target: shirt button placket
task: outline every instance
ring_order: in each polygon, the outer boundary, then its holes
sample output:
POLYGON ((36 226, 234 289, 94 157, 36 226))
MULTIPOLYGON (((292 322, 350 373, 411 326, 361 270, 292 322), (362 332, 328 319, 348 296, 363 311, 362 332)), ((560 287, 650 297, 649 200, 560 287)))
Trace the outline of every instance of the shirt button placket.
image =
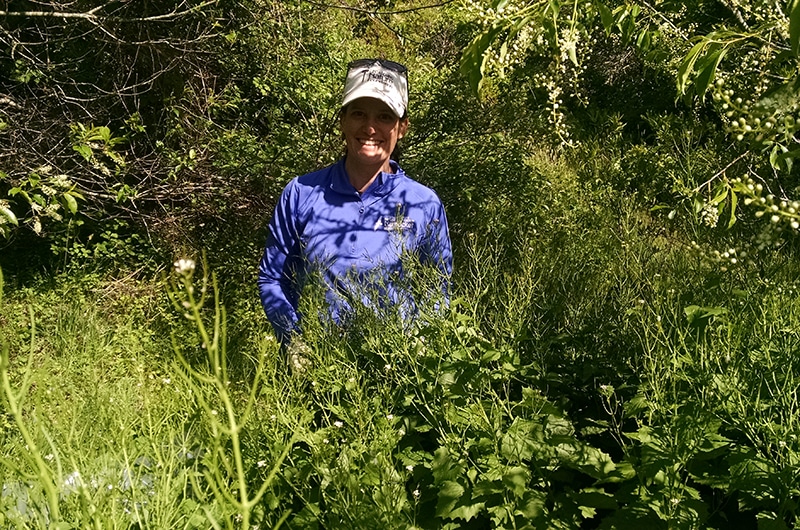
MULTIPOLYGON (((358 220, 360 226, 363 221, 363 215, 365 211, 365 207, 363 202, 359 200, 359 216, 358 220)), ((356 254, 356 245, 352 244, 350 248, 350 252, 352 256, 356 254)))

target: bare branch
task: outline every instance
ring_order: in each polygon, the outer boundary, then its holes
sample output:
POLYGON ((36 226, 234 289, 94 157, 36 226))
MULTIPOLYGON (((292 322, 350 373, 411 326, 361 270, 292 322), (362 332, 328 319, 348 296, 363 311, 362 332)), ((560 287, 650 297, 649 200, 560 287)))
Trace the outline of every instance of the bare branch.
POLYGON ((313 0, 305 0, 307 3, 321 7, 324 7, 362 13, 373 15, 389 15, 402 14, 412 12, 422 11, 428 9, 442 7, 454 2, 456 0, 446 0, 442 2, 413 8, 389 11, 372 10, 345 5, 334 5, 313 0))
POLYGON ((104 21, 121 22, 145 22, 168 21, 190 14, 195 13, 210 5, 215 4, 218 0, 208 0, 200 4, 181 11, 174 10, 168 13, 144 17, 134 17, 130 18, 98 15, 97 12, 104 7, 110 5, 110 3, 103 6, 99 6, 87 12, 40 11, 0 11, 0 17, 54 18, 69 19, 83 19, 95 23, 99 23, 104 21))

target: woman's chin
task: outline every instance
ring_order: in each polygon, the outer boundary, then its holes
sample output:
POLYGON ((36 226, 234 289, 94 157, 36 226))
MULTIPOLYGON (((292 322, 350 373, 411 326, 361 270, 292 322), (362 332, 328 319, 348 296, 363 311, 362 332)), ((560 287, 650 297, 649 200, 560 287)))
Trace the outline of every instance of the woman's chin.
POLYGON ((379 151, 375 150, 363 150, 363 149, 355 153, 354 160, 359 163, 366 165, 379 165, 385 163, 389 158, 389 154, 382 150, 379 151))

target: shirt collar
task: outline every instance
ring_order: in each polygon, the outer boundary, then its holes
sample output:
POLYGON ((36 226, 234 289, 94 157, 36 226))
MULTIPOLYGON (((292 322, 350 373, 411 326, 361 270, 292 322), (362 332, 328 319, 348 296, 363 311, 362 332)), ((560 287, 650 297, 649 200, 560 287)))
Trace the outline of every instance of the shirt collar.
MULTIPOLYGON (((390 160, 390 165, 393 173, 380 172, 376 179, 362 195, 361 197, 371 195, 382 196, 387 194, 395 187, 397 182, 404 174, 403 170, 399 166, 394 160, 390 160)), ((345 195, 357 195, 357 192, 350 182, 345 169, 345 158, 341 158, 334 166, 330 186, 333 191, 345 195)))

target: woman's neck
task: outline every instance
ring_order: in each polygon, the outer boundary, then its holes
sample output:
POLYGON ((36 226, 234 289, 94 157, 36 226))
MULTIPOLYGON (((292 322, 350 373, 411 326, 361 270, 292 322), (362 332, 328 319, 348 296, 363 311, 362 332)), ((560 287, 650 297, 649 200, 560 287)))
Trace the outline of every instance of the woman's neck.
POLYGON ((376 179, 381 172, 391 172, 392 170, 388 159, 382 165, 366 165, 355 162, 350 156, 345 159, 345 169, 351 184, 359 193, 364 192, 376 179))

